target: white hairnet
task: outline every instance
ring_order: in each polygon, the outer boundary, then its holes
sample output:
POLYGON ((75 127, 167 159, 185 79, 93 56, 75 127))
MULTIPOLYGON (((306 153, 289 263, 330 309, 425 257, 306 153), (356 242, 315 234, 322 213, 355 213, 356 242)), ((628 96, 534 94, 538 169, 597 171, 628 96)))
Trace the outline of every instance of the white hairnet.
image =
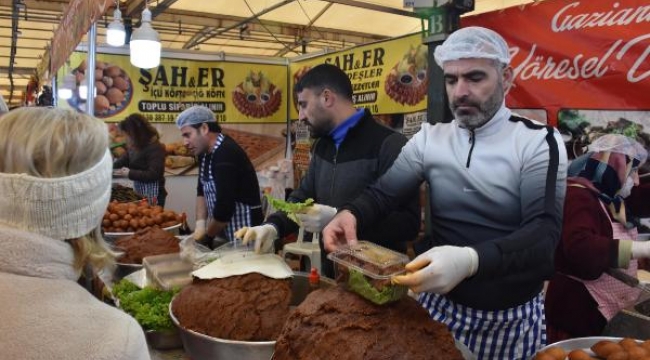
POLYGON ((606 134, 594 140, 589 147, 589 151, 598 152, 611 152, 624 154, 631 158, 638 160, 641 164, 645 162, 648 156, 647 151, 643 146, 636 141, 626 136, 619 134, 606 134))
POLYGON ((492 59, 496 60, 505 65, 510 64, 510 58, 508 46, 504 39, 497 33, 489 29, 481 27, 466 27, 458 30, 453 33, 445 40, 443 44, 437 47, 434 52, 434 57, 437 64, 442 67, 445 62, 454 60, 475 58, 492 59))
POLYGON ((176 124, 179 129, 185 126, 193 125, 198 124, 209 122, 217 122, 213 112, 205 106, 193 106, 186 109, 178 115, 176 120, 176 124))

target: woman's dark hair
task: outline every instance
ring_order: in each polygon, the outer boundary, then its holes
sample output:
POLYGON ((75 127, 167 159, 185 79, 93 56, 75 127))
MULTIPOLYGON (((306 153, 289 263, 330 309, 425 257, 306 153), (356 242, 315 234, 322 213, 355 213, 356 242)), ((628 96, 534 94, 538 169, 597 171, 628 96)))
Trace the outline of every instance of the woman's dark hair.
MULTIPOLYGON (((218 133, 222 132, 222 129, 220 125, 216 122, 206 122, 204 123, 208 126, 209 132, 218 133)), ((203 123, 197 123, 199 124, 194 124, 190 126, 194 127, 192 128, 199 129, 203 123)))
POLYGON ((135 113, 128 116, 122 121, 118 125, 119 130, 123 132, 131 138, 133 142, 133 146, 139 149, 142 149, 151 143, 159 140, 159 133, 148 121, 144 116, 138 113, 135 113))

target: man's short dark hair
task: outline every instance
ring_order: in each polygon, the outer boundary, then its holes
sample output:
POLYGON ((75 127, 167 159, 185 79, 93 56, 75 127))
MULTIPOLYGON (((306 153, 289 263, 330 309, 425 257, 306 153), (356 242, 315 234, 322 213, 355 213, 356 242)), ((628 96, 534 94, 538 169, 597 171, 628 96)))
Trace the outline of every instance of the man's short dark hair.
POLYGON ((353 96, 352 85, 346 73, 336 66, 329 64, 320 64, 309 70, 298 82, 294 87, 294 91, 298 93, 305 89, 309 89, 317 93, 321 93, 325 88, 351 101, 353 96))
POLYGON ((204 122, 206 123, 201 123, 190 125, 191 126, 196 129, 198 129, 200 128, 202 124, 206 124, 208 126, 209 132, 216 133, 221 133, 222 131, 222 129, 220 125, 216 122, 204 122))

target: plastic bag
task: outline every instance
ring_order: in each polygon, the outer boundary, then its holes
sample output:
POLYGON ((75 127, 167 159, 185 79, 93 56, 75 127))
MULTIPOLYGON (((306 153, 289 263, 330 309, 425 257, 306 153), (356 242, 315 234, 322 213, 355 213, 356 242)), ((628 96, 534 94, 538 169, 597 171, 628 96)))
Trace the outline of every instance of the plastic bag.
POLYGON ((205 246, 196 242, 191 234, 182 239, 179 244, 180 248, 180 257, 184 260, 192 263, 195 269, 206 265, 220 257, 218 247, 212 250, 205 246))

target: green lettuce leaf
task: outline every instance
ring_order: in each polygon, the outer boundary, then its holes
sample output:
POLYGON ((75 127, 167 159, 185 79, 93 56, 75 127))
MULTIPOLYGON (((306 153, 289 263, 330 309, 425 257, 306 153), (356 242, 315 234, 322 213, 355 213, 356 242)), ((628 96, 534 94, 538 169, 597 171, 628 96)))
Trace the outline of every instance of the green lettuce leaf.
POLYGON ((299 203, 292 203, 288 202, 278 199, 274 198, 267 194, 264 195, 271 206, 280 211, 285 212, 290 219, 299 225, 299 222, 295 215, 297 213, 302 213, 304 212, 315 203, 313 198, 308 198, 305 202, 299 203))
POLYGON ((400 299, 405 294, 405 289, 403 286, 395 285, 390 285, 386 286, 380 291, 371 284, 363 273, 357 270, 350 268, 349 271, 349 276, 347 285, 349 289, 376 304, 382 305, 386 303, 400 299))
POLYGON ((174 295, 181 289, 176 289, 169 291, 160 290, 149 286, 141 289, 126 279, 123 279, 113 286, 113 293, 119 300, 119 304, 120 308, 135 318, 144 330, 154 330, 159 331, 172 329, 174 326, 169 314, 169 304, 174 295))

